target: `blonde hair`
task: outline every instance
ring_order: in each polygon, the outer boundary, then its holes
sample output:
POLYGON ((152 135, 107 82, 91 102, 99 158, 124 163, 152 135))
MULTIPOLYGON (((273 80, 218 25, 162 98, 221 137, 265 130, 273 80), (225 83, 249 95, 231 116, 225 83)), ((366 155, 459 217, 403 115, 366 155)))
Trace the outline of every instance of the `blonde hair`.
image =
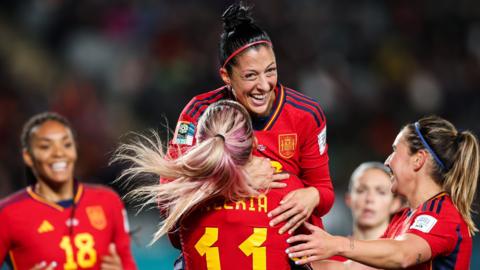
POLYGON ((368 170, 375 169, 385 173, 385 175, 389 178, 390 178, 391 172, 389 168, 382 163, 381 162, 373 161, 367 161, 369 162, 364 162, 359 165, 352 173, 348 186, 348 192, 352 192, 352 188, 354 184, 354 180, 355 181, 368 170))
POLYGON ((214 198, 225 198, 229 200, 234 200, 257 194, 255 190, 249 186, 247 176, 242 168, 248 161, 251 155, 254 141, 253 132, 250 116, 244 107, 237 102, 226 100, 222 100, 210 105, 199 119, 196 136, 197 144, 184 154, 175 159, 168 158, 165 153, 158 135, 154 133, 154 139, 150 139, 145 136, 138 138, 129 144, 121 145, 117 151, 113 161, 126 161, 132 163, 131 167, 123 171, 119 179, 127 179, 127 183, 135 178, 147 175, 154 175, 169 180, 165 182, 136 188, 127 195, 134 200, 144 200, 142 207, 151 204, 156 204, 165 215, 165 218, 151 243, 157 240, 166 233, 170 231, 198 205, 214 198))
POLYGON ((410 148, 410 153, 415 153, 421 149, 427 149, 432 157, 432 164, 434 164, 432 172, 432 176, 435 180, 451 197, 454 204, 467 224, 470 232, 472 235, 478 230, 472 219, 472 203, 474 199, 479 175, 480 165, 479 148, 478 141, 474 134, 469 131, 464 131, 460 132, 448 121, 436 116, 431 116, 420 119, 417 123, 413 123, 406 126, 407 132, 406 138, 410 148), (417 124, 418 131, 415 129, 417 124))

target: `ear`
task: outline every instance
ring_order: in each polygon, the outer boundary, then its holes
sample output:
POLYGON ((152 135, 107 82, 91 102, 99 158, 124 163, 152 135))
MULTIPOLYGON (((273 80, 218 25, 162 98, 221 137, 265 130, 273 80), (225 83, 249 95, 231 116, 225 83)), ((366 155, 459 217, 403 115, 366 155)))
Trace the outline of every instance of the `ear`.
POLYGON ((222 68, 219 69, 219 72, 220 76, 225 84, 228 85, 232 84, 231 83, 231 82, 230 78, 226 69, 222 67, 222 68))
POLYGON ((352 208, 351 204, 352 204, 351 200, 351 196, 350 193, 347 192, 345 195, 344 199, 345 203, 347 206, 347 207, 351 209, 352 208))
POLYGON ((25 149, 22 150, 22 155, 24 163, 29 167, 33 168, 33 160, 31 154, 25 149))
POLYGON ((414 153, 413 160, 414 170, 417 171, 421 169, 424 165, 428 157, 428 153, 424 149, 420 149, 415 155, 414 153))

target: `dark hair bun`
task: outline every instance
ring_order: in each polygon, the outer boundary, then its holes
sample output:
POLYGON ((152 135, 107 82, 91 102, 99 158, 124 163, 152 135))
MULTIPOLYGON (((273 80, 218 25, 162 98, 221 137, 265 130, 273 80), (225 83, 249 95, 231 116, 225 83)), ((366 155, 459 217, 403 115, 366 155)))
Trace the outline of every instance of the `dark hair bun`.
POLYGON ((227 33, 232 31, 238 26, 242 24, 249 24, 254 22, 253 18, 252 18, 250 13, 251 7, 247 6, 242 3, 235 3, 228 7, 221 17, 224 23, 224 31, 227 33))

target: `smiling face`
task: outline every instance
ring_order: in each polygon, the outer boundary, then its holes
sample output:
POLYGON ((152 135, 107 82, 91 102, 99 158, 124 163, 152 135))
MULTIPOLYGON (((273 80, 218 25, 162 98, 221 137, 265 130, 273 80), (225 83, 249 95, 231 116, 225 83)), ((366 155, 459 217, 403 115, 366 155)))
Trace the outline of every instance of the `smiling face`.
POLYGON ((228 74, 224 68, 220 70, 222 78, 227 85, 230 85, 236 98, 252 115, 265 116, 269 114, 275 99, 275 93, 274 89, 277 83, 277 67, 274 52, 270 46, 251 47, 236 57, 236 63, 232 68, 231 74, 228 74))
POLYGON ((352 185, 350 193, 347 196, 347 204, 351 209, 353 218, 359 227, 368 228, 373 228, 389 222, 390 214, 397 209, 394 201, 394 197, 391 191, 391 185, 390 176, 380 169, 371 168, 365 170, 354 179, 352 181, 352 185))
POLYGON ((70 129, 57 121, 49 120, 31 130, 30 151, 24 150, 23 155, 25 164, 30 167, 36 176, 37 180, 47 184, 47 185, 60 186, 73 182, 74 167, 77 157, 77 153, 73 135, 70 129))
POLYGON ((414 163, 415 155, 410 154, 409 145, 405 139, 406 129, 403 129, 397 136, 392 146, 393 151, 384 163, 391 169, 392 173, 392 192, 400 195, 407 196, 413 191, 414 187, 413 188, 414 183, 413 182, 415 170, 415 161, 414 163))

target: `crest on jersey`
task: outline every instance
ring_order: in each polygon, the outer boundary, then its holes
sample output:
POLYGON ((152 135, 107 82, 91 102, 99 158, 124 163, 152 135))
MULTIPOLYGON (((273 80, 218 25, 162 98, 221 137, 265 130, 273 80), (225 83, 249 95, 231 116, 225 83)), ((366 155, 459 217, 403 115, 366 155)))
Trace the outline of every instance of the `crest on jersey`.
POLYGON ((279 153, 282 157, 287 158, 287 159, 292 157, 295 153, 296 148, 297 144, 297 134, 280 134, 278 137, 278 145, 279 153))
POLYGON ((90 206, 86 208, 86 212, 90 223, 94 228, 98 230, 102 230, 106 228, 107 222, 107 221, 104 210, 101 206, 90 206))
POLYGON ((195 133, 195 126, 193 123, 184 121, 179 121, 176 128, 173 140, 175 144, 186 145, 192 145, 195 133))

